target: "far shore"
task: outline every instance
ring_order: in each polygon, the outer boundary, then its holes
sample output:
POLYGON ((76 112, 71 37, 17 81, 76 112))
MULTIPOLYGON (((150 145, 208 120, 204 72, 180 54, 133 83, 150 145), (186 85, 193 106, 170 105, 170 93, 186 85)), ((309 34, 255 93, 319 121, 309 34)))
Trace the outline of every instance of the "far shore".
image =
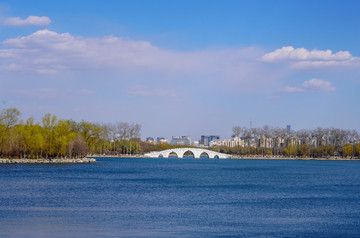
POLYGON ((311 157, 280 157, 268 156, 270 157, 262 156, 245 156, 243 157, 234 157, 231 159, 250 159, 269 160, 317 160, 330 161, 328 160, 335 161, 360 161, 360 159, 358 158, 353 158, 335 157, 317 157, 319 158, 311 157))
MULTIPOLYGON (((312 160, 333 161, 360 161, 360 158, 354 157, 350 158, 349 156, 348 158, 342 157, 316 157, 318 158, 312 157, 293 157, 273 156, 258 156, 254 155, 256 156, 234 156, 229 159, 241 159, 262 160, 312 160)), ((87 156, 87 158, 151 158, 146 156, 138 154, 136 155, 129 155, 123 154, 121 155, 95 155, 87 156)))
POLYGON ((41 158, 37 159, 15 158, 0 158, 0 164, 65 164, 84 163, 95 163, 97 159, 91 158, 41 158))

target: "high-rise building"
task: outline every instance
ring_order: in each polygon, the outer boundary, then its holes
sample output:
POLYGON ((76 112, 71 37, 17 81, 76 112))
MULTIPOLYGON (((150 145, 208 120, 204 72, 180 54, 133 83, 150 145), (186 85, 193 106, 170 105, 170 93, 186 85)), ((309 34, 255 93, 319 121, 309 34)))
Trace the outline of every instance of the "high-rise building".
POLYGON ((287 125, 286 128, 287 134, 290 134, 291 129, 291 125, 287 125))
POLYGON ((216 140, 220 140, 220 136, 216 135, 202 135, 201 137, 200 144, 205 146, 209 146, 211 141, 216 140))

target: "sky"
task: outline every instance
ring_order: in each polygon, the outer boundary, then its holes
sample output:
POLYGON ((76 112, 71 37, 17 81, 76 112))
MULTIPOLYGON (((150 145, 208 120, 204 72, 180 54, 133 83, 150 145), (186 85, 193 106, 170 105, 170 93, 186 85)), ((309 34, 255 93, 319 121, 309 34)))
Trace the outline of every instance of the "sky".
POLYGON ((189 135, 193 141, 205 134, 219 135, 223 139, 231 137, 233 126, 253 127, 271 126, 285 128, 288 124, 295 130, 333 127, 360 131, 360 30, 359 1, 333 1, 329 0, 307 1, 273 1, 247 0, 147 1, 78 1, 13 0, 0 2, 0 109, 15 107, 20 110, 24 119, 34 116, 39 122, 44 114, 51 113, 60 118, 99 123, 123 121, 142 124, 141 138, 162 136, 170 140, 172 136, 189 135))

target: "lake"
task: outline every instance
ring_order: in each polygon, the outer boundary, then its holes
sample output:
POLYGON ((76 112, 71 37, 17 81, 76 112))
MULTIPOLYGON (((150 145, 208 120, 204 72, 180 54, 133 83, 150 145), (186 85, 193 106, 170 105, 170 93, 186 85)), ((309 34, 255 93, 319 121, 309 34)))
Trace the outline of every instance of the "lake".
POLYGON ((217 237, 221 236, 250 237, 360 237, 360 163, 356 161, 246 160, 121 158, 97 158, 98 162, 94 164, 74 164, 38 165, 0 164, 0 237, 217 237))

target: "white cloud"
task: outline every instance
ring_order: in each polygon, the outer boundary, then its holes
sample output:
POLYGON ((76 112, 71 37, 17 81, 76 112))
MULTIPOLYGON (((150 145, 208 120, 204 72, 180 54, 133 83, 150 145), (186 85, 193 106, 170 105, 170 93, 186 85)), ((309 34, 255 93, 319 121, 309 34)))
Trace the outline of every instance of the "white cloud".
MULTIPOLYGON (((59 33, 45 29, 37 31, 30 35, 7 39, 1 42, 3 46, 0 50, 0 71, 17 72, 25 72, 39 74, 50 74, 54 77, 61 72, 77 72, 86 74, 94 71, 107 74, 116 75, 117 80, 131 85, 128 75, 140 74, 137 85, 150 85, 148 81, 154 81, 154 90, 138 86, 130 89, 127 93, 128 96, 134 95, 148 97, 176 97, 175 91, 162 90, 160 86, 166 85, 163 80, 180 80, 187 81, 187 90, 199 87, 200 90, 220 90, 240 92, 276 90, 279 81, 283 80, 292 71, 279 69, 263 62, 275 62, 287 60, 295 67, 325 67, 345 65, 352 61, 359 61, 348 52, 333 53, 329 51, 309 51, 305 49, 295 49, 291 47, 285 47, 265 55, 261 49, 252 47, 246 48, 234 48, 212 49, 193 51, 172 51, 157 47, 146 41, 138 41, 112 36, 107 36, 100 38, 89 38, 74 36, 69 33, 59 33)), ((317 79, 312 79, 297 87, 286 87, 282 91, 291 92, 328 91, 336 90, 330 82, 317 79)), ((185 83, 178 83, 184 87, 185 83)))
POLYGON ((304 48, 299 48, 295 49, 295 48, 291 46, 286 46, 288 47, 283 47, 272 52, 265 54, 262 58, 262 60, 269 62, 279 61, 284 60, 336 60, 344 60, 351 59, 352 55, 347 51, 340 51, 334 54, 333 54, 331 50, 314 50, 310 51, 304 48))
POLYGON ((12 17, 5 20, 4 24, 10 26, 44 26, 49 25, 51 21, 49 17, 44 16, 38 17, 40 16, 30 16, 25 19, 22 19, 18 17, 12 17))
POLYGON ((5 46, 0 50, 0 70, 6 70, 5 65, 17 65, 17 71, 21 70, 45 74, 54 74, 65 71, 85 71, 92 70, 124 72, 154 72, 174 77, 183 78, 179 80, 187 80, 188 76, 202 78, 206 78, 224 82, 230 82, 242 90, 247 90, 251 87, 255 88, 264 81, 277 80, 278 72, 274 75, 267 70, 267 65, 264 70, 259 70, 264 64, 257 60, 263 53, 260 49, 252 47, 239 49, 240 48, 214 49, 186 52, 172 51, 159 48, 146 41, 135 41, 118 37, 110 36, 99 38, 87 38, 75 36, 68 33, 59 33, 45 29, 29 35, 5 40, 1 43, 5 46))
POLYGON ((336 89, 332 84, 331 82, 319 79, 314 79, 316 78, 303 82, 303 84, 301 85, 296 87, 292 87, 288 86, 283 89, 282 90, 282 91, 287 92, 316 92, 323 91, 327 92, 331 91, 335 91, 336 89))
POLYGON ((261 58, 262 61, 271 63, 280 62, 290 63, 293 68, 299 69, 320 68, 336 66, 351 66, 357 64, 360 62, 358 57, 355 57, 350 54, 349 51, 341 51, 334 53, 330 50, 308 50, 304 48, 295 48, 291 46, 286 46, 264 55, 261 58))

